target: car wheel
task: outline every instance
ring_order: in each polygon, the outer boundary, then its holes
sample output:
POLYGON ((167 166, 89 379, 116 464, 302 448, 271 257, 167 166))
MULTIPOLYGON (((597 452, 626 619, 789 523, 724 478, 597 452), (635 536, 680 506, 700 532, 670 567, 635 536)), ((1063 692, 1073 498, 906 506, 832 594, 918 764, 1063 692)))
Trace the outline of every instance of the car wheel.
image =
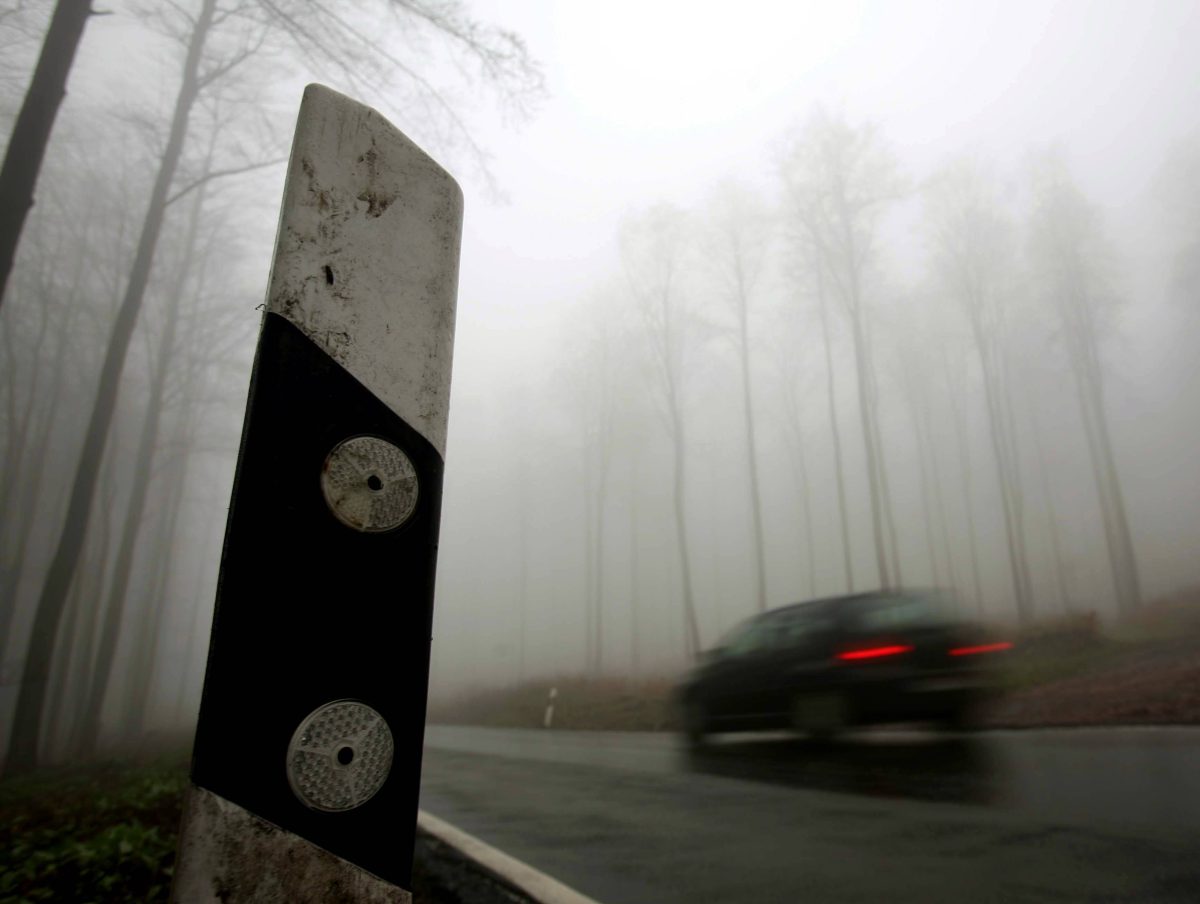
POLYGON ((702 746, 709 729, 709 718, 707 710, 704 704, 696 700, 688 700, 683 703, 682 712, 683 731, 688 744, 694 747, 702 746))
POLYGON ((828 740, 845 730, 849 721, 848 707, 844 695, 835 692, 799 693, 793 700, 791 715, 792 727, 797 731, 803 733, 816 740, 828 740))

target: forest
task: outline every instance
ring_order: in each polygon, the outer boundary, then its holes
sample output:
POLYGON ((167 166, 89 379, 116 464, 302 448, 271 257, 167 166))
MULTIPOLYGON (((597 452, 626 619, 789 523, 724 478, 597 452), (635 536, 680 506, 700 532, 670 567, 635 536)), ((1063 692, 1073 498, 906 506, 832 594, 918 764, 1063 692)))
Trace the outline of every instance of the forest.
MULTIPOLYGON (((544 462, 515 464, 519 503, 559 508, 568 482, 577 495, 573 595, 582 607, 583 660, 592 674, 652 671, 662 656, 687 662, 735 620, 790 600, 872 588, 929 587, 950 590, 961 614, 1018 625, 1084 611, 1119 617, 1136 611, 1146 597, 1123 480, 1134 464, 1120 461, 1109 412, 1109 386, 1122 369, 1113 359, 1130 300, 1113 240, 1100 213, 1053 150, 1031 154, 1008 171, 970 154, 949 159, 924 176, 908 174, 880 131, 818 108, 776 146, 776 185, 769 195, 727 180, 694 210, 660 203, 632 215, 619 227, 620 267, 571 308, 556 384, 537 398, 560 413, 544 462), (644 610, 664 621, 664 597, 677 599, 671 651, 645 639, 644 610), (563 483, 539 497, 549 473, 563 483), (901 233, 888 217, 910 216, 901 233)), ((516 602, 537 598, 534 562, 565 558, 530 547, 530 514, 521 508, 516 602)), ((1182 241, 1163 292, 1181 316, 1196 291, 1194 249, 1182 241)), ((545 628, 527 629, 522 639, 492 648, 499 656, 525 661, 545 628)), ((1182 155, 1168 164, 1182 172, 1190 163, 1182 155)))
POLYGON ((744 167, 713 167, 688 187, 620 197, 620 217, 596 221, 594 246, 557 262, 515 249, 506 267, 487 270, 499 244, 552 246, 553 221, 529 237, 472 232, 526 206, 517 185, 586 183, 587 173, 519 175, 500 149, 517 133, 532 143, 557 87, 535 44, 458 2, 309 3, 287 0, 89 4, 10 1, 0 6, 0 100, 8 178, 24 106, 55 107, 30 205, 4 186, 5 210, 29 213, 1 230, 11 247, 0 308, 0 644, 0 707, 7 769, 88 756, 131 740, 190 730, 198 704, 225 520, 288 143, 302 84, 320 80, 375 105, 462 180, 468 200, 434 637, 433 695, 575 675, 639 678, 672 675, 747 615, 795 600, 872 588, 942 587, 964 616, 1020 626, 1076 612, 1115 618, 1200 581, 1196 566, 1200 366, 1194 351, 1200 269, 1200 131, 1162 139, 1122 190, 1135 200, 1116 206, 1081 147, 1018 136, 1003 154, 951 139, 945 154, 897 139, 870 112, 807 96, 782 104, 744 167), (47 53, 71 82, 61 109, 29 87, 47 53))

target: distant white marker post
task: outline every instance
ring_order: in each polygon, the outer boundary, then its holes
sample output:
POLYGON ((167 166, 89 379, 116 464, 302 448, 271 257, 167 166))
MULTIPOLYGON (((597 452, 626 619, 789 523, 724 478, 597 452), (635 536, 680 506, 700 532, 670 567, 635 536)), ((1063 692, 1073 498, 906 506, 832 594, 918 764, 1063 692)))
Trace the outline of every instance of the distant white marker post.
POLYGON ((175 902, 409 902, 426 697, 462 216, 462 194, 452 177, 377 113, 321 86, 310 86, 304 94, 290 160, 264 319, 254 368, 221 566, 212 635, 173 893, 175 902))

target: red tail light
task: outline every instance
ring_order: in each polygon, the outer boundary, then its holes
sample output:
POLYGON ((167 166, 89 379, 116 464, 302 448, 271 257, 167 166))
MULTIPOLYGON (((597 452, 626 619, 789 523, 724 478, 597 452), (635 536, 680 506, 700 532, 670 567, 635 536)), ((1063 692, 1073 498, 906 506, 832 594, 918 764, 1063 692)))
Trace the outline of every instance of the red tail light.
POLYGON ((864 660, 897 655, 911 652, 914 648, 910 645, 886 645, 846 651, 837 654, 836 658, 840 660, 864 660))
POLYGON ((987 644, 954 648, 949 650, 949 655, 954 656, 962 656, 1004 651, 1012 648, 1013 644, 1010 642, 999 642, 987 644))

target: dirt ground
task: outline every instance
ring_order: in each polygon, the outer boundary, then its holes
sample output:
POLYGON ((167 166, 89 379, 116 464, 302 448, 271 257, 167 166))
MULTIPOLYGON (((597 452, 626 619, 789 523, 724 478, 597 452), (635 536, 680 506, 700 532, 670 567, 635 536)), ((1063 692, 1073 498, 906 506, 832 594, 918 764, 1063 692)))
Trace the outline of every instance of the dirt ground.
POLYGON ((1078 726, 1149 724, 1200 724, 1200 644, 1194 636, 1176 642, 1119 652, 1109 661, 1096 663, 1081 673, 1053 680, 1040 685, 1009 692, 983 714, 985 724, 1000 727, 1078 726))

